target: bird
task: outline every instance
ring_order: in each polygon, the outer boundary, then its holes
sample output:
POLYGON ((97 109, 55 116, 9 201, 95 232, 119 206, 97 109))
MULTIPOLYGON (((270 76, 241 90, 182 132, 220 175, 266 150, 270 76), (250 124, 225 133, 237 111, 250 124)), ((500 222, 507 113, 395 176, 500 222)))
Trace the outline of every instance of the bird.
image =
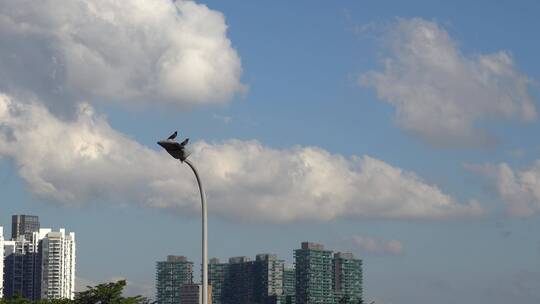
POLYGON ((177 135, 177 131, 176 130, 173 134, 168 137, 169 140, 174 140, 175 139, 177 135))
POLYGON ((189 138, 187 138, 182 142, 179 144, 182 146, 188 145, 187 144, 189 140, 189 138))

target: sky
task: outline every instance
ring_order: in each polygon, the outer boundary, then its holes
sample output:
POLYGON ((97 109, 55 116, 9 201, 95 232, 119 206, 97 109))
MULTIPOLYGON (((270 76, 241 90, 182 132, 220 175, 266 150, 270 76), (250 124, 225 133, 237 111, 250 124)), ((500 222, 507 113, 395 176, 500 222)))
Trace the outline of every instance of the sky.
POLYGON ((208 193, 209 215, 209 256, 221 258, 270 252, 293 264, 293 252, 303 240, 319 242, 336 251, 350 251, 363 260, 366 299, 378 303, 536 303, 540 302, 540 159, 539 118, 540 42, 537 38, 539 4, 535 1, 208 1, 133 0, 61 1, 0 0, 0 137, 0 222, 9 236, 11 214, 39 214, 42 226, 75 231, 77 239, 77 279, 79 287, 126 277, 129 293, 153 297, 155 262, 171 254, 188 256, 197 266, 200 262, 200 205, 195 180, 188 167, 172 159, 155 144, 178 129, 180 139, 190 137, 191 159, 199 168, 208 193))

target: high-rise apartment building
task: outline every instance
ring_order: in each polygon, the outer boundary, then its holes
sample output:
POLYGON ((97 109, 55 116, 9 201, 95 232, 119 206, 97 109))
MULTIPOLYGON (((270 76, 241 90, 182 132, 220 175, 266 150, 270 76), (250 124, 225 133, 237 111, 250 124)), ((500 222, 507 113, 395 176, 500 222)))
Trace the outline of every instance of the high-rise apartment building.
POLYGON ((166 261, 157 262, 156 269, 156 288, 157 304, 176 304, 181 303, 181 289, 184 284, 193 284, 193 263, 187 260, 187 258, 183 256, 172 256, 168 256, 166 261))
POLYGON ((295 295, 296 287, 295 289, 296 281, 296 275, 295 268, 285 267, 284 266, 283 273, 283 294, 285 299, 285 303, 288 304, 295 304, 295 295))
POLYGON ((28 215, 12 215, 12 235, 11 240, 17 240, 20 236, 24 236, 27 240, 31 240, 33 232, 39 232, 40 226, 39 220, 38 216, 28 215))
MULTIPOLYGON (((181 286, 181 294, 180 298, 182 304, 202 304, 202 292, 201 294, 202 286, 199 284, 186 284, 181 286)), ((212 287, 210 284, 208 287, 208 303, 212 303, 212 287)))
POLYGON ((222 304, 222 300, 225 289, 225 283, 228 278, 229 270, 229 263, 220 263, 219 259, 215 258, 210 259, 208 267, 208 282, 212 287, 212 304, 222 304))
POLYGON ((39 248, 39 242, 41 238, 40 233, 34 232, 30 238, 20 234, 17 239, 4 242, 4 271, 3 275, 4 281, 4 296, 9 299, 17 294, 23 297, 34 301, 40 299, 41 277, 42 277, 41 268, 41 256, 39 248))
POLYGON ((75 283, 76 250, 75 233, 66 234, 65 229, 61 229, 57 232, 46 229, 40 229, 40 234, 45 236, 40 242, 41 266, 41 299, 74 299, 75 283))
POLYGON ((222 299, 222 303, 225 304, 253 303, 254 289, 254 282, 253 278, 254 262, 247 257, 243 256, 238 257, 229 258, 228 275, 225 282, 225 288, 222 299))
POLYGON ((283 300, 283 274, 284 262, 283 260, 279 260, 275 254, 258 254, 254 263, 253 276, 254 288, 253 295, 254 303, 261 303, 270 304, 281 303, 283 300))
POLYGON ((334 254, 333 264, 334 266, 333 270, 334 274, 334 291, 336 303, 355 304, 361 302, 363 289, 362 284, 362 260, 358 259, 355 259, 352 253, 343 253, 339 252, 334 254))
POLYGON ((265 254, 257 254, 255 261, 250 260, 248 257, 243 256, 230 258, 228 263, 220 263, 218 259, 211 259, 209 265, 209 282, 213 288, 213 304, 228 304, 249 303, 272 304, 280 304, 285 303, 285 299, 283 287, 283 281, 284 261, 278 259, 275 254, 265 254))
POLYGON ((300 249, 294 250, 296 273, 296 304, 334 304, 335 299, 333 289, 333 266, 332 251, 325 250, 323 245, 309 242, 303 242, 300 249))

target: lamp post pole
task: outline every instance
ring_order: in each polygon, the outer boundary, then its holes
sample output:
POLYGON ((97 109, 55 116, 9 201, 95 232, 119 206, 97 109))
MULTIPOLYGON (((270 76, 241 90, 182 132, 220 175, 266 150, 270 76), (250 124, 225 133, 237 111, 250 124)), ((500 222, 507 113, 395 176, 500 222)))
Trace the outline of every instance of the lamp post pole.
POLYGON ((159 141, 158 144, 164 148, 172 157, 186 163, 192 169, 197 181, 200 193, 202 209, 202 269, 201 273, 202 285, 202 304, 208 304, 208 262, 207 239, 207 209, 206 196, 203 185, 198 172, 194 164, 186 158, 191 154, 185 147, 190 139, 186 139, 181 143, 179 143, 174 140, 177 136, 177 132, 174 132, 168 139, 159 141))
POLYGON ((196 178, 199 187, 202 207, 202 276, 202 304, 208 304, 208 267, 207 236, 207 209, 206 196, 203 185, 197 170, 193 163, 187 159, 183 161, 192 169, 192 170, 196 178))

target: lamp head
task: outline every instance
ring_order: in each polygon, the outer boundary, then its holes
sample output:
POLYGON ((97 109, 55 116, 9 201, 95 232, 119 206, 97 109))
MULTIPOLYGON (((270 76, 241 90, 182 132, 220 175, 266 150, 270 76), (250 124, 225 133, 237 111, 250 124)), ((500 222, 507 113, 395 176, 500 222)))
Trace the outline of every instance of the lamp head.
POLYGON ((167 139, 156 142, 160 145, 160 146, 164 148, 171 156, 182 161, 182 162, 186 160, 191 153, 185 146, 171 139, 167 139))

